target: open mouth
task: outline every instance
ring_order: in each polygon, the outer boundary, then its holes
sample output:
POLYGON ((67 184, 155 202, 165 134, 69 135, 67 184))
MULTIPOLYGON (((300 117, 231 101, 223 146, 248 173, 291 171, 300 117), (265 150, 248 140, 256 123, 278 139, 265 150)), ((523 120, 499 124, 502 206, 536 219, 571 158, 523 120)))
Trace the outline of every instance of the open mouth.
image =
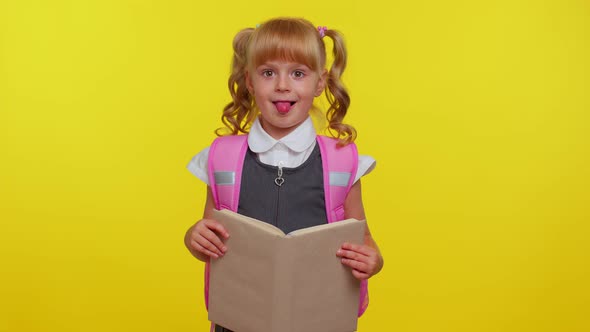
POLYGON ((294 101, 277 101, 273 102, 276 108, 279 113, 284 114, 288 113, 296 102, 294 101))

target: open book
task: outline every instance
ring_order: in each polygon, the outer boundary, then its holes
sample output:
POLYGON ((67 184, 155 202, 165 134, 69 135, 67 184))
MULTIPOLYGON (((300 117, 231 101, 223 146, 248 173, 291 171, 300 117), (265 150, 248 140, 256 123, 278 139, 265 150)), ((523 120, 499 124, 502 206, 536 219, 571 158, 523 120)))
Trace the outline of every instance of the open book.
POLYGON ((278 227, 227 210, 217 211, 211 216, 226 227, 231 237, 225 242, 228 249, 224 257, 210 260, 209 320, 237 332, 351 332, 356 331, 359 302, 360 282, 353 277, 349 267, 343 266, 336 252, 344 242, 363 244, 365 222, 353 219, 298 230, 285 235, 278 227))

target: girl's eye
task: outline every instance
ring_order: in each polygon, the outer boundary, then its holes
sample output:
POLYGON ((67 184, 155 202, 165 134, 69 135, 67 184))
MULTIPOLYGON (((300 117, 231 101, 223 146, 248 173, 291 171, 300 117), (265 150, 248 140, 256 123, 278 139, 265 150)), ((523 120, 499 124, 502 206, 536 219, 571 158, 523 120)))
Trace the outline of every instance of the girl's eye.
POLYGON ((271 70, 263 70, 262 73, 263 76, 266 77, 270 77, 274 74, 273 73, 271 70))
POLYGON ((298 70, 293 73, 294 77, 299 78, 301 78, 305 76, 305 73, 302 71, 298 70))

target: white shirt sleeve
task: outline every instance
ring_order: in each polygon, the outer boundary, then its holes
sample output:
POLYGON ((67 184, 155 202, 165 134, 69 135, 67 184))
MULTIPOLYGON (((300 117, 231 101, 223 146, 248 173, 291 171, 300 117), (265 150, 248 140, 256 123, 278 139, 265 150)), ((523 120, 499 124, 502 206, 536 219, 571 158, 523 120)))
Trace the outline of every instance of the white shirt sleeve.
POLYGON ((366 155, 359 155, 359 160, 358 167, 356 175, 354 182, 355 183, 363 176, 368 174, 375 168, 376 164, 376 162, 374 158, 370 156, 366 155))
MULTIPOLYGON (((208 164, 209 146, 200 152, 191 159, 187 166, 188 170, 195 176, 205 183, 205 184, 209 185, 208 178, 208 164)), ((364 155, 359 155, 359 160, 358 167, 356 175, 354 182, 355 183, 363 176, 368 174, 376 167, 376 162, 374 158, 370 156, 364 155)))
POLYGON ((194 175, 206 184, 209 185, 208 180, 208 159, 209 151, 210 147, 207 147, 193 157, 187 166, 188 170, 194 175))

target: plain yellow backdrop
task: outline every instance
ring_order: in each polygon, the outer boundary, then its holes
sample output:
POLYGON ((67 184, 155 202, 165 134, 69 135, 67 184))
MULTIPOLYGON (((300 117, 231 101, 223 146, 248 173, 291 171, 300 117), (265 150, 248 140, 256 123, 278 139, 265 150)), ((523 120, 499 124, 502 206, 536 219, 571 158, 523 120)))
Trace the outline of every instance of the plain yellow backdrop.
POLYGON ((386 259, 385 270, 370 281, 371 305, 359 324, 359 331, 590 331, 590 60, 590 5, 586 0, 414 1, 219 1, 37 1, 0 1, 0 331, 204 331, 208 328, 202 293, 202 266, 183 248, 183 233, 202 213, 205 187, 185 169, 186 162, 214 138, 213 130, 219 126, 220 109, 228 102, 227 83, 233 34, 277 15, 301 16, 344 33, 349 47, 349 66, 344 78, 353 99, 348 120, 359 130, 359 150, 378 159, 377 170, 362 180, 368 221, 386 259))

